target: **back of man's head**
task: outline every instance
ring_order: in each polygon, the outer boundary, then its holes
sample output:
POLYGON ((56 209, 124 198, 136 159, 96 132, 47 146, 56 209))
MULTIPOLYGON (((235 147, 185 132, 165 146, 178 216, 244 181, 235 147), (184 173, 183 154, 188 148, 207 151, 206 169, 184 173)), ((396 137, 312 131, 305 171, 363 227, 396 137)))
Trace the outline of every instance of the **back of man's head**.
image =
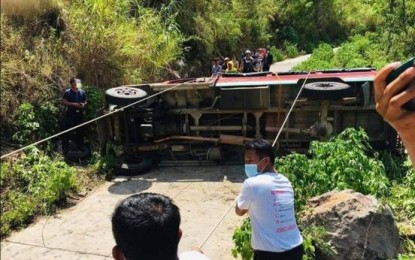
POLYGON ((180 238, 180 214, 178 208, 169 197, 160 194, 150 193, 140 193, 126 198, 117 205, 112 217, 112 226, 113 234, 117 244, 116 248, 121 251, 126 260, 172 260, 177 258, 177 251, 180 238))

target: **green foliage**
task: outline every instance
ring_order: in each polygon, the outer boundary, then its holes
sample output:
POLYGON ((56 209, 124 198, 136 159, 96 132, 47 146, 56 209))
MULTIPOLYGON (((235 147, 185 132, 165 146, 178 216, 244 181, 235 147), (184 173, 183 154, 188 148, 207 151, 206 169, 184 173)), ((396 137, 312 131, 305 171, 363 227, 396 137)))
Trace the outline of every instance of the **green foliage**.
POLYGON ((28 141, 30 142, 33 140, 32 136, 33 132, 37 131, 39 128, 39 124, 36 119, 34 114, 33 107, 31 104, 27 103, 23 103, 19 108, 20 112, 19 116, 16 122, 16 125, 19 130, 13 136, 14 140, 19 142, 20 143, 24 143, 28 141))
POLYGON ((285 57, 282 51, 278 49, 274 46, 271 46, 270 51, 273 56, 273 58, 274 62, 278 62, 284 60, 285 57))
POLYGON ((20 159, 16 161, 2 162, 0 179, 2 223, 0 237, 7 236, 11 230, 20 227, 27 225, 36 214, 47 214, 53 211, 58 203, 64 202, 68 195, 77 190, 76 174, 76 170, 68 166, 58 158, 54 160, 44 154, 36 148, 32 148, 22 155, 20 159))
POLYGON ((309 59, 301 63, 293 68, 293 70, 316 70, 329 69, 334 67, 332 60, 334 56, 333 47, 328 44, 321 44, 317 47, 319 48, 314 49, 309 59))
POLYGON ((357 130, 349 128, 327 142, 323 142, 315 141, 311 143, 309 153, 309 159, 306 155, 300 154, 291 154, 287 156, 276 160, 276 165, 278 170, 286 175, 295 186, 296 196, 296 209, 302 209, 309 198, 334 189, 351 189, 366 194, 371 194, 379 197, 387 195, 389 191, 389 181, 385 174, 384 167, 381 161, 376 158, 368 142, 368 137, 363 129, 357 130))
POLYGON ((103 107, 105 103, 104 96, 104 91, 101 89, 91 86, 83 86, 87 97, 87 101, 88 103, 86 107, 86 120, 91 120, 99 116, 99 110, 103 107))
POLYGON ((395 217, 398 221, 403 222, 409 222, 415 226, 415 169, 411 167, 408 171, 406 176, 401 179, 394 181, 391 188, 391 195, 384 199, 390 204, 394 211, 395 217))
POLYGON ((321 226, 305 226, 301 231, 304 240, 303 245, 305 253, 302 260, 311 260, 315 259, 316 247, 323 251, 327 255, 334 255, 337 253, 335 247, 331 243, 326 241, 326 230, 321 226))
POLYGON ((24 103, 20 105, 18 113, 18 117, 14 125, 16 130, 12 137, 12 139, 20 144, 26 145, 47 137, 55 133, 58 127, 58 118, 59 110, 53 103, 49 102, 44 102, 46 103, 33 105, 29 103, 24 103))
POLYGON ((379 158, 382 162, 385 168, 385 172, 387 176, 390 180, 396 180, 400 182, 406 175, 410 175, 411 169, 412 169, 412 165, 406 161, 409 159, 401 155, 394 154, 390 151, 385 150, 387 151, 383 151, 379 152, 379 158))
POLYGON ((398 259, 414 259, 415 255, 415 241, 408 236, 409 234, 412 235, 411 232, 410 228, 400 225, 402 226, 398 226, 399 228, 399 232, 401 237, 401 241, 400 250, 401 254, 399 254, 398 259))
POLYGON ((106 155, 102 156, 101 156, 97 153, 93 153, 93 159, 91 160, 91 164, 93 164, 94 172, 101 175, 105 177, 105 179, 111 179, 113 173, 113 169, 116 162, 116 156, 112 153, 107 153, 106 155))
POLYGON ((284 42, 284 46, 285 52, 288 58, 293 58, 298 56, 299 54, 299 52, 296 45, 289 42, 284 42))
MULTIPOLYGON (((335 52, 328 43, 320 44, 313 52, 311 58, 292 68, 295 70, 318 70, 340 68, 349 68, 372 67, 378 69, 382 68, 386 64, 394 59, 405 60, 413 54, 399 55, 398 57, 395 53, 386 54, 385 45, 379 38, 379 34, 367 33, 364 35, 356 35, 350 38, 349 42, 344 42, 335 52)), ((405 44, 405 47, 412 48, 413 43, 405 44)), ((402 49, 399 53, 406 53, 402 49)), ((398 48, 399 44, 393 47, 398 48)))
POLYGON ((253 255, 253 250, 251 246, 251 226, 249 218, 245 218, 241 226, 236 228, 232 237, 235 246, 232 250, 232 255, 236 258, 240 254, 243 260, 248 260, 252 259, 253 255))

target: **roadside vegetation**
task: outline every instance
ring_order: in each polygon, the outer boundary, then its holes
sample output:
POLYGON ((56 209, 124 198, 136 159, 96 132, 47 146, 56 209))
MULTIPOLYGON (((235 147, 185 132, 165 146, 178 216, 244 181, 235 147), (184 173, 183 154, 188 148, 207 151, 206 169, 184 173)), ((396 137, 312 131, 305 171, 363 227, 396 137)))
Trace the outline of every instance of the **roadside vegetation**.
MULTIPOLYGON (((356 1, 324 0, 318 1, 252 0, 212 1, 194 0, 165 0, 161 1, 141 0, 1 0, 1 6, 0 137, 2 154, 59 132, 59 119, 62 112, 61 97, 71 77, 76 76, 82 79, 88 96, 87 119, 95 118, 104 103, 103 94, 106 89, 124 84, 135 84, 173 78, 177 76, 205 76, 209 74, 210 60, 214 57, 239 56, 243 48, 270 47, 276 61, 306 53, 313 53, 310 60, 298 66, 299 70, 371 66, 378 68, 393 60, 403 60, 415 53, 415 2, 402 0, 389 1, 383 0, 356 1), (337 52, 332 52, 332 47, 341 47, 337 52)), ((28 225, 37 215, 53 213, 60 206, 68 205, 77 192, 84 190, 90 179, 98 182, 110 175, 114 157, 99 157, 94 125, 90 125, 89 141, 93 151, 92 159, 82 165, 68 165, 56 152, 56 140, 51 140, 36 147, 2 161, 0 185, 2 219, 1 238, 6 237, 12 230, 28 225)), ((380 154, 372 158, 364 157, 362 169, 381 178, 356 188, 368 193, 374 192, 393 206, 399 221, 414 221, 414 173, 403 166, 405 160, 390 154, 380 154)), ((278 161, 278 167, 286 167, 307 173, 304 178, 313 178, 331 175, 322 168, 311 169, 306 166, 311 163, 319 165, 318 153, 331 149, 317 142, 312 148, 315 154, 313 160, 294 154, 278 161), (296 160, 302 162, 294 167, 287 167, 296 160)), ((303 203, 308 197, 333 187, 333 181, 320 177, 321 187, 295 187, 299 203, 303 203)), ((338 174, 334 177, 344 187, 351 185, 349 179, 338 174)), ((357 131, 355 139, 365 140, 364 133, 357 131)), ((296 173, 287 171, 291 178, 299 178, 296 173)), ((367 178, 361 173, 354 173, 355 178, 367 178)))

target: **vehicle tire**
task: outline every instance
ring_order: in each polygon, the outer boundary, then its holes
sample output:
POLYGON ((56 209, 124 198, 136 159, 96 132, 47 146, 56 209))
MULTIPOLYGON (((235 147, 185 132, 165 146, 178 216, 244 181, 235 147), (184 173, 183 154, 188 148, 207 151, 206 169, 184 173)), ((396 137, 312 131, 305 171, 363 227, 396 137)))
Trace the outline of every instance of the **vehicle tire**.
POLYGON ((311 100, 338 100, 347 97, 354 96, 350 85, 340 82, 335 82, 329 81, 327 82, 314 82, 305 84, 304 88, 302 92, 302 96, 311 100))
POLYGON ((117 160, 114 167, 114 174, 117 175, 129 176, 138 175, 144 174, 151 170, 157 163, 155 155, 151 153, 137 153, 135 154, 127 154, 123 155, 119 158, 117 160))
POLYGON ((75 163, 83 161, 85 161, 91 158, 92 152, 91 153, 91 148, 85 145, 80 149, 76 150, 69 150, 67 153, 63 154, 64 158, 64 160, 70 163, 75 163))
MULTIPOLYGON (((118 87, 107 89, 105 93, 106 103, 121 106, 125 106, 131 104, 144 98, 148 96, 148 95, 147 91, 143 90, 144 89, 128 86, 120 86, 118 87)), ((147 102, 142 102, 145 103, 147 102)))

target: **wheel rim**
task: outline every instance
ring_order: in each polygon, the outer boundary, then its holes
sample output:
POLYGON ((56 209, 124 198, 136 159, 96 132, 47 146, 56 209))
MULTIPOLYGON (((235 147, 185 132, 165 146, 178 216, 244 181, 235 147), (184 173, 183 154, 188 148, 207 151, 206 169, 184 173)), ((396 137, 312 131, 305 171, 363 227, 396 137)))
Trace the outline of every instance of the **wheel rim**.
POLYGON ((144 90, 136 88, 126 87, 121 87, 117 88, 109 89, 107 92, 108 95, 115 95, 119 97, 128 98, 138 98, 145 97, 147 94, 144 90))

